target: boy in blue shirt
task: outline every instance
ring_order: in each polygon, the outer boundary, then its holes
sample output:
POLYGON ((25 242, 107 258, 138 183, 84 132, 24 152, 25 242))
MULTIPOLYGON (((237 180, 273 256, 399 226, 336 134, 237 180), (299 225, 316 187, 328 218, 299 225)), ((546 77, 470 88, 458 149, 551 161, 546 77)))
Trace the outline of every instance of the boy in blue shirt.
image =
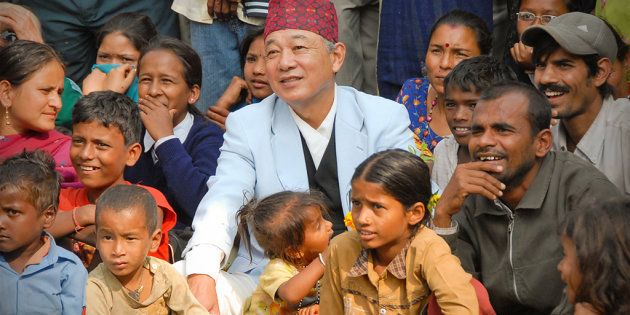
POLYGON ((0 314, 80 314, 84 311, 87 273, 78 257, 55 244, 54 238, 45 231, 55 221, 60 191, 59 176, 54 170, 55 164, 52 158, 42 151, 22 153, 6 160, 0 166, 0 280, 0 291, 3 296, 0 300, 0 314))

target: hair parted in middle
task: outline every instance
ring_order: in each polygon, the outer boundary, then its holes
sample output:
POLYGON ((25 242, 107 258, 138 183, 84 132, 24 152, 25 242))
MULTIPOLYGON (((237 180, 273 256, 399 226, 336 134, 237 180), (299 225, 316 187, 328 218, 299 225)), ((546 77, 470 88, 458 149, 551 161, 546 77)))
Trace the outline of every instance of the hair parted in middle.
MULTIPOLYGON (((383 189, 386 192, 403 205, 406 209, 410 209, 414 204, 421 202, 426 208, 432 195, 429 169, 425 162, 418 156, 407 151, 399 149, 391 149, 376 153, 368 158, 357 167, 351 180, 353 182, 359 179, 372 183, 379 184, 383 189)), ((412 234, 415 234, 419 226, 428 222, 430 215, 430 211, 425 211, 424 216, 420 222, 411 228, 412 234)))

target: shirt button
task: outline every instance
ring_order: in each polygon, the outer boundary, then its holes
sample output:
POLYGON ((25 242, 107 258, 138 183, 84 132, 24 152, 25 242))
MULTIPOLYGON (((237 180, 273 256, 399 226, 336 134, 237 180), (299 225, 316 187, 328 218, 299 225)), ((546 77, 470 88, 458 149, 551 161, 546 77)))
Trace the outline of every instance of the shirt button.
POLYGON ((387 311, 385 310, 387 309, 381 308, 379 313, 383 315, 386 314, 387 311))

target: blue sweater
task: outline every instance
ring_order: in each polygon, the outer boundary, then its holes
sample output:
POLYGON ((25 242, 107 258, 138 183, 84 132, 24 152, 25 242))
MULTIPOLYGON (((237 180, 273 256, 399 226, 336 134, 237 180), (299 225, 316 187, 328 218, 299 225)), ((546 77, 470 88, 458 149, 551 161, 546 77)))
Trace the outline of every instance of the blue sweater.
POLYGON ((125 171, 125 179, 133 183, 138 183, 156 188, 162 192, 177 213, 178 217, 176 228, 182 228, 186 226, 191 226, 195 213, 200 202, 208 190, 207 182, 210 177, 215 174, 220 148, 223 142, 223 131, 215 124, 205 120, 202 116, 194 115, 194 122, 183 145, 176 137, 161 144, 155 151, 158 158, 158 163, 154 165, 150 150, 142 153, 137 163, 132 167, 128 167, 125 171))

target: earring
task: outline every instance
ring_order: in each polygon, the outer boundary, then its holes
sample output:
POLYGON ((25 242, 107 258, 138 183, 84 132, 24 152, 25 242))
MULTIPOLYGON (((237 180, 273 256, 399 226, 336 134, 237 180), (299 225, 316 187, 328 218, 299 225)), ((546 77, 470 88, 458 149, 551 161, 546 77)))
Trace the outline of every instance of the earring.
POLYGON ((5 107, 5 123, 7 126, 11 125, 11 123, 9 117, 9 112, 8 107, 5 107))

